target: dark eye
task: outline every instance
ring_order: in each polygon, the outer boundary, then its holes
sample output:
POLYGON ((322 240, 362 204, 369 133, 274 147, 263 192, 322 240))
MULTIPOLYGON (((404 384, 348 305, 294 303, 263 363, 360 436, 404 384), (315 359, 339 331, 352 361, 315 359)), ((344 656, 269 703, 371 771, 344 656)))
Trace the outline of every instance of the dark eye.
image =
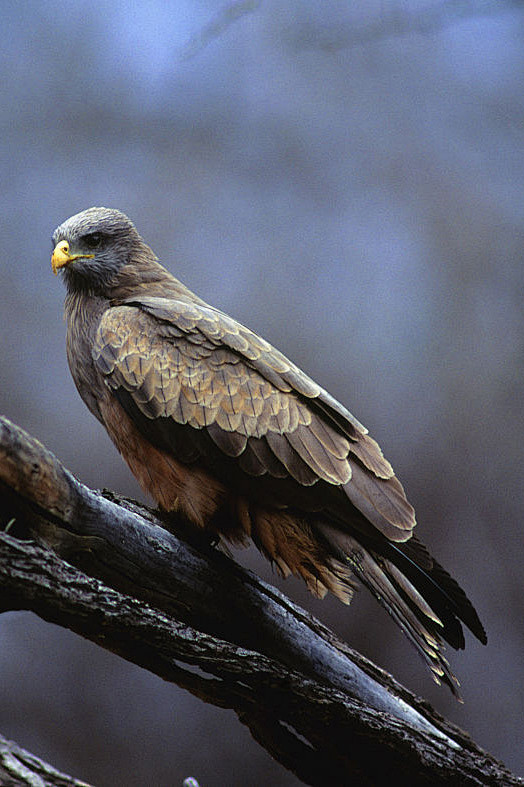
POLYGON ((81 240, 84 245, 90 249, 94 249, 98 248, 101 244, 103 240, 103 235, 100 233, 92 233, 83 236, 81 240))

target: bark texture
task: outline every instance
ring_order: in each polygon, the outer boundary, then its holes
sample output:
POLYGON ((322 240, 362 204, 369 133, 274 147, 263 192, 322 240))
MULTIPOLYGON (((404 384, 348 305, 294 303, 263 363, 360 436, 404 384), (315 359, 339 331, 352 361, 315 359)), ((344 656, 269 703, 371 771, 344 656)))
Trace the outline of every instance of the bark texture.
MULTIPOLYGON (((278 592, 206 543, 191 543, 169 533, 154 513, 130 501, 90 490, 75 479, 46 448, 6 418, 0 418, 0 494, 3 531, 0 535, 1 609, 29 609, 44 619, 66 627, 216 705, 233 709, 258 742, 307 785, 358 783, 365 785, 389 784, 396 769, 411 784, 517 785, 523 783, 463 733, 328 631, 325 627, 278 592)), ((47 784, 81 784, 72 780, 47 784)))

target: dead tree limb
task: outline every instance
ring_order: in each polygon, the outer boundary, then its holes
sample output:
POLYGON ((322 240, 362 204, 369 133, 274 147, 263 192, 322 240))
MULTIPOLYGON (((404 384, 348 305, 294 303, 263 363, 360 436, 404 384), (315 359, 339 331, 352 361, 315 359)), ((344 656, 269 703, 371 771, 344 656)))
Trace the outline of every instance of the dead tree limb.
POLYGON ((232 708, 262 746, 307 784, 388 784, 396 768, 412 784, 524 784, 466 735, 337 638, 322 625, 274 589, 207 544, 189 543, 173 535, 151 511, 131 502, 92 491, 76 480, 46 448, 8 420, 0 417, 0 494, 3 522, 11 527, 0 536, 1 609, 30 609, 45 619, 66 627, 218 706, 232 708))
POLYGON ((6 739, 0 734, 0 784, 4 787, 17 787, 21 785, 28 785, 28 787, 90 787, 87 783, 75 779, 57 770, 34 755, 23 749, 13 742, 6 739))

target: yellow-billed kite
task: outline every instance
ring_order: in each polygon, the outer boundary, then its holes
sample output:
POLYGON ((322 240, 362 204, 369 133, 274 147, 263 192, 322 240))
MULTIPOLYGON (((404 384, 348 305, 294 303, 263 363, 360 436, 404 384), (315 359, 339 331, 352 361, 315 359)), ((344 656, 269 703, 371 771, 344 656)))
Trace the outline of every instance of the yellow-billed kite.
POLYGON ((442 680, 458 695, 455 679, 442 653, 443 639, 456 648, 465 647, 461 621, 485 644, 486 636, 477 614, 461 588, 413 535, 415 514, 380 447, 347 409, 265 340, 219 310, 205 303, 168 272, 141 238, 131 221, 118 210, 93 207, 68 219, 53 234, 52 270, 63 272, 66 285, 67 351, 69 366, 82 399, 105 428, 140 483, 164 511, 178 511, 189 523, 209 534, 239 544, 252 541, 284 576, 291 573, 303 578, 311 591, 321 598, 329 590, 346 603, 351 599, 355 575, 366 585, 412 641, 438 680, 442 680))

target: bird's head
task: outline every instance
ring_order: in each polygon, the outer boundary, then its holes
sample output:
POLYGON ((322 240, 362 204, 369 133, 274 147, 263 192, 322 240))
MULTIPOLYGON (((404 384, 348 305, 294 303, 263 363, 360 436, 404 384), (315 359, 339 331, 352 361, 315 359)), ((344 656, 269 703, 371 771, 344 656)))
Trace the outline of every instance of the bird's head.
POLYGON ((69 291, 82 290, 102 294, 106 293, 122 268, 128 261, 133 248, 142 242, 132 222, 119 210, 100 207, 92 207, 67 219, 53 233, 52 240, 54 248, 51 261, 53 271, 56 275, 60 269, 63 273, 69 291))

